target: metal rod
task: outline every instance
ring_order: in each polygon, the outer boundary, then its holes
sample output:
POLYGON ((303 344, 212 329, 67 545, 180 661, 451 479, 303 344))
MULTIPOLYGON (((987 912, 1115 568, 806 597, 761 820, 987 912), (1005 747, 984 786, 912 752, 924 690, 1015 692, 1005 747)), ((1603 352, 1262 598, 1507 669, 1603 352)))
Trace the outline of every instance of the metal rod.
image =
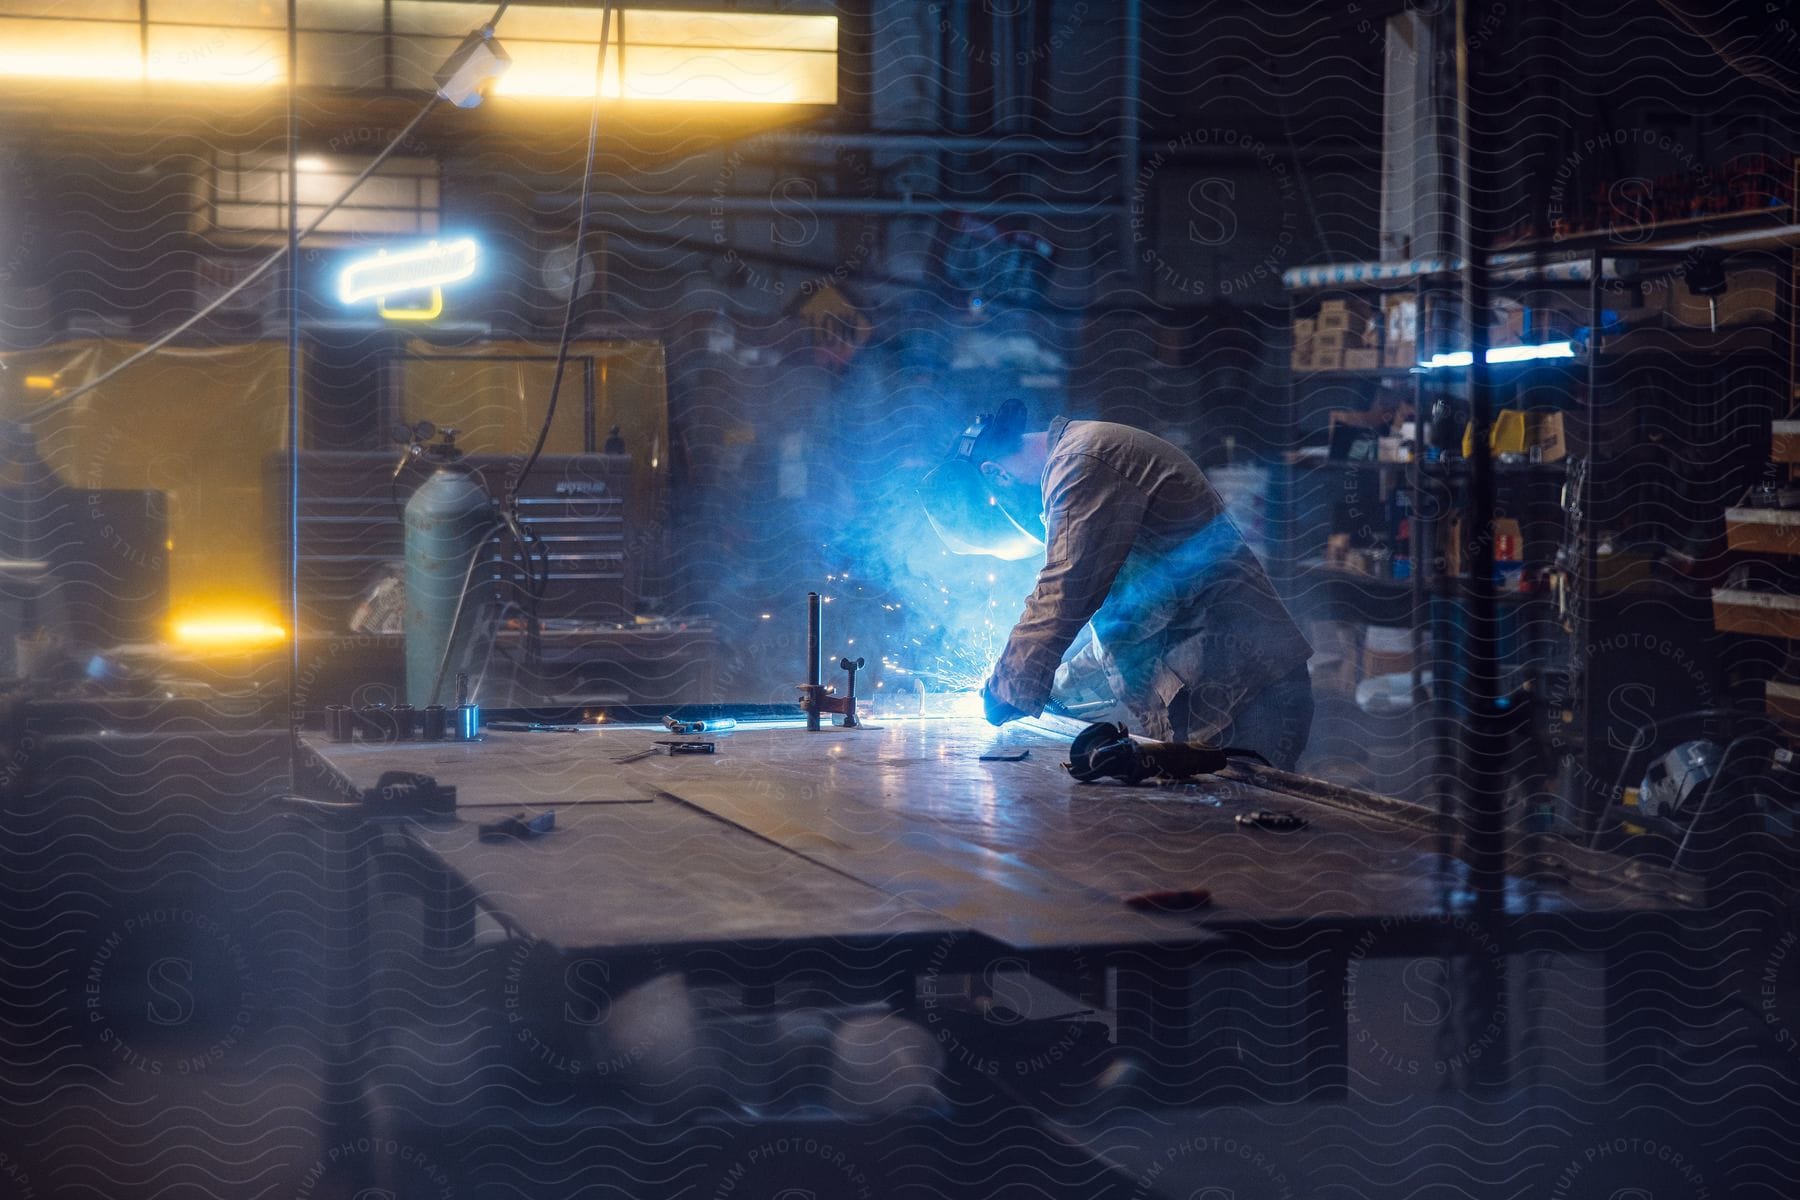
POLYGON ((821 727, 818 689, 822 686, 823 670, 822 657, 821 599, 818 592, 809 592, 807 598, 807 635, 806 664, 809 704, 807 714, 807 729, 816 733, 821 727))
POLYGON ((289 0, 287 7, 287 118, 285 304, 287 311, 286 337, 289 355, 287 378, 287 509, 285 554, 289 633, 288 662, 287 715, 290 732, 290 782, 300 774, 299 723, 304 714, 297 710, 304 704, 300 691, 302 668, 300 574, 300 517, 301 481, 299 462, 301 438, 301 381, 299 352, 300 330, 298 161, 301 130, 297 75, 299 58, 297 0, 289 0))
MULTIPOLYGON (((1507 738, 1500 725, 1498 620, 1494 573, 1495 480, 1489 442, 1496 389, 1496 373, 1485 357, 1490 342, 1492 217, 1499 193, 1496 155, 1500 133, 1482 107, 1497 104, 1490 58, 1471 42, 1468 0, 1458 0, 1456 11, 1457 108, 1461 159, 1457 190, 1465 262, 1463 282, 1464 320, 1472 357, 1469 378, 1471 449, 1469 506, 1473 577, 1470 581, 1463 650, 1466 715, 1464 790, 1464 858, 1478 922, 1493 946, 1505 946, 1507 738)), ((1470 953, 1468 1002, 1478 1029, 1504 1017, 1504 969, 1493 954, 1470 953)), ((1475 1066, 1481 1084, 1498 1084, 1505 1055, 1490 1055, 1475 1066)))

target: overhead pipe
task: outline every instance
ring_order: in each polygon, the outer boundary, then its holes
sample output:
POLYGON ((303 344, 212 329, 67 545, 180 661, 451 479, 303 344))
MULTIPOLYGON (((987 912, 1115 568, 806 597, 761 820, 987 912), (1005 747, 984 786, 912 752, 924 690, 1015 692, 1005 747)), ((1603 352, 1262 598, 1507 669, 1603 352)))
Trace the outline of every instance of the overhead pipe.
POLYGON ((1138 278, 1138 258, 1133 245, 1134 234, 1132 204, 1138 185, 1141 151, 1140 141, 1141 51, 1141 0, 1123 0, 1123 55, 1121 91, 1120 172, 1122 216, 1120 226, 1120 241, 1124 271, 1132 278, 1138 278))
MULTIPOLYGON (((590 197, 590 210, 639 216, 725 214, 766 214, 788 210, 815 215, 865 215, 928 216, 961 213, 1079 216, 1105 215, 1118 212, 1123 206, 1117 202, 977 199, 824 197, 800 199, 737 195, 717 196, 695 193, 617 195, 601 193, 590 197)), ((546 194, 545 199, 562 200, 553 194, 546 194)))

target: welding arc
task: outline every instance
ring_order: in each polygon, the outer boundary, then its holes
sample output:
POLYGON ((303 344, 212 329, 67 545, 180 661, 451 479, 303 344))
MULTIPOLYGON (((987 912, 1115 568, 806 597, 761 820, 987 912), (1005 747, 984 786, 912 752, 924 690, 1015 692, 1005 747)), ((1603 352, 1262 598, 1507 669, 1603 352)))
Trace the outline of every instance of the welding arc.
MULTIPOLYGON (((594 82, 594 94, 590 109, 585 158, 572 251, 573 273, 558 340, 558 349, 544 418, 532 450, 513 482, 506 507, 511 518, 516 520, 517 506, 524 482, 543 451, 556 414, 561 384, 565 376, 575 308, 580 296, 580 265, 588 228, 588 209, 597 151, 598 131, 606 59, 613 13, 613 0, 604 3, 594 82)), ((542 582, 532 580, 532 593, 535 598, 548 583, 549 565, 546 557, 542 582)), ((525 556, 529 575, 532 558, 529 548, 525 556)))

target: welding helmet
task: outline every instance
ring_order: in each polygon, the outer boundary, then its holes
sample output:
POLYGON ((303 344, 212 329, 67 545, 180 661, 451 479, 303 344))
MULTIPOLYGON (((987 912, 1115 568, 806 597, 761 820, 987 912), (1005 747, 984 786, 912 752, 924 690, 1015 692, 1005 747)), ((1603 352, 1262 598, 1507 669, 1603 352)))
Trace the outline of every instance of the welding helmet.
POLYGON ((961 555, 986 555, 1010 561, 1028 558, 1042 551, 1044 543, 1040 493, 1034 488, 1001 485, 982 474, 981 464, 1009 454, 1024 431, 1025 409, 1018 399, 1008 399, 994 414, 982 414, 958 436, 949 459, 926 476, 918 492, 930 523, 948 549, 961 555))

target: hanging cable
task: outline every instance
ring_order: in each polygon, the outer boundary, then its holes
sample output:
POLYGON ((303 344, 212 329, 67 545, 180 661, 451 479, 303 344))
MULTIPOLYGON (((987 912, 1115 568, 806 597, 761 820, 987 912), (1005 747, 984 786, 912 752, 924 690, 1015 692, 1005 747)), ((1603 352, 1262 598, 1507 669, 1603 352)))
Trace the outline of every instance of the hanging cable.
POLYGON ((606 57, 609 41, 613 7, 611 0, 603 4, 602 21, 587 139, 572 256, 572 276, 558 341, 558 349, 545 417, 532 450, 514 481, 507 508, 515 513, 524 482, 543 451, 555 418, 561 384, 565 373, 576 305, 580 295, 581 268, 588 223, 588 206, 594 171, 606 57))
MULTIPOLYGON (((287 257, 289 245, 285 244, 254 267, 248 274, 172 329, 148 343, 99 376, 55 397, 38 415, 49 413, 66 406, 79 397, 105 384, 127 369, 160 350, 216 311, 287 257)), ((392 141, 378 153, 348 186, 291 240, 295 244, 310 236, 354 194, 361 186, 407 139, 440 101, 435 94, 392 141)))
MULTIPOLYGON (((443 98, 435 92, 401 131, 375 156, 340 194, 321 210, 317 216, 296 234, 290 229, 290 237, 280 248, 259 263, 244 277, 172 329, 156 338, 99 376, 57 396, 40 411, 40 415, 56 411, 107 382, 164 347, 212 314, 287 257, 290 249, 314 233, 402 146, 443 98)), ((511 0, 502 0, 482 29, 489 37, 510 5, 511 0)), ((289 175, 290 201, 297 190, 297 179, 289 175)))

